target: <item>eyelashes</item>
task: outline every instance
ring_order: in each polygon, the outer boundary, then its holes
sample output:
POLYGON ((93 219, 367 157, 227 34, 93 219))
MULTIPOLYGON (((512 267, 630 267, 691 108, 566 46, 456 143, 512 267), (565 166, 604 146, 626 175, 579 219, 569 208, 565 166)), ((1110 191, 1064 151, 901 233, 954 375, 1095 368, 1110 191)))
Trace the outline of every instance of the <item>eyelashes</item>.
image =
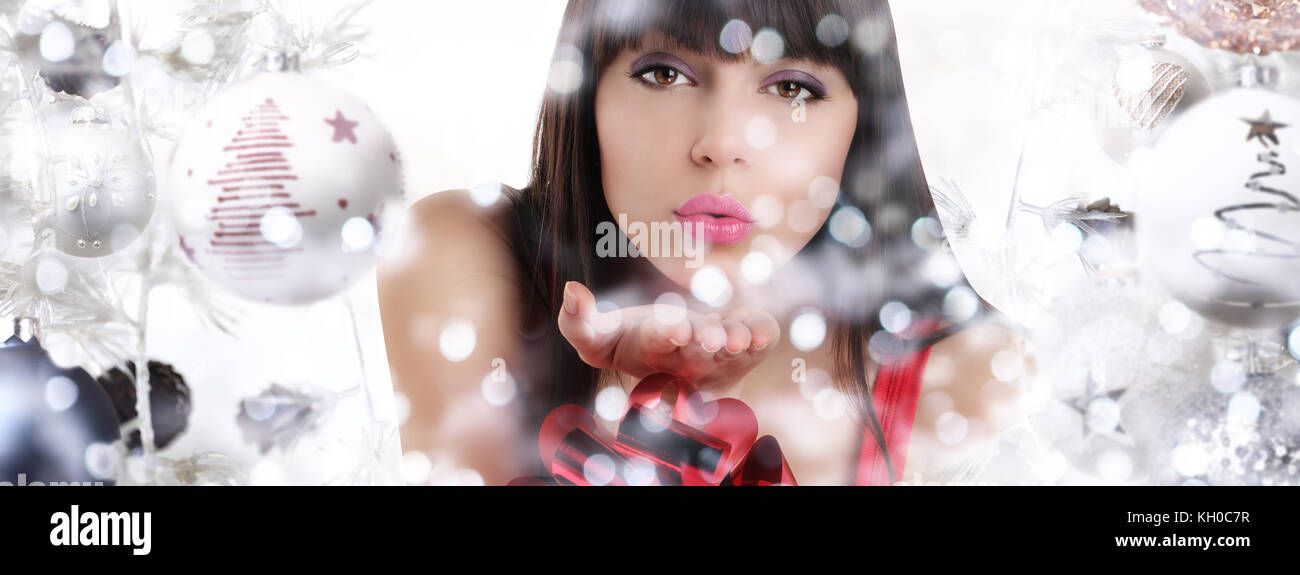
MULTIPOLYGON (((694 75, 679 68, 686 65, 673 63, 661 55, 653 54, 639 60, 627 76, 647 88, 660 90, 697 85, 694 75)), ((809 74, 795 70, 786 70, 775 73, 764 80, 760 92, 774 95, 790 102, 798 101, 813 102, 827 100, 826 90, 822 84, 809 74)))
POLYGON ((776 73, 768 77, 764 82, 764 90, 789 100, 800 100, 821 101, 827 99, 827 92, 824 86, 817 79, 806 73, 795 70, 784 70, 776 73))
POLYGON ((679 70, 671 66, 662 64, 657 64, 629 73, 630 77, 654 89, 665 89, 680 85, 692 85, 696 83, 679 70))
POLYGON ((651 88, 668 88, 683 84, 677 80, 686 79, 685 85, 697 85, 696 75, 685 62, 671 55, 659 52, 655 52, 644 56, 635 61, 631 67, 634 71, 628 76, 651 88))

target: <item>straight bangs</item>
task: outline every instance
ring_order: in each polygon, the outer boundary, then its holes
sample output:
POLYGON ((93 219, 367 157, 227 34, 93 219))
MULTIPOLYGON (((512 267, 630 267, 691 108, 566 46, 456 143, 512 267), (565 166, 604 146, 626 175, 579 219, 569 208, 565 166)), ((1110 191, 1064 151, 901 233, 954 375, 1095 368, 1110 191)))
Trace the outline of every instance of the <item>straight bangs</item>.
POLYGON ((750 47, 755 38, 759 38, 767 52, 782 57, 838 67, 855 89, 860 79, 851 30, 865 15, 860 3, 831 0, 792 1, 788 0, 607 0, 596 4, 582 19, 590 30, 574 29, 566 41, 592 55, 591 71, 599 73, 625 49, 639 49, 647 32, 660 31, 673 47, 697 53, 728 63, 750 60, 750 47), (583 38, 592 43, 583 47, 583 38))

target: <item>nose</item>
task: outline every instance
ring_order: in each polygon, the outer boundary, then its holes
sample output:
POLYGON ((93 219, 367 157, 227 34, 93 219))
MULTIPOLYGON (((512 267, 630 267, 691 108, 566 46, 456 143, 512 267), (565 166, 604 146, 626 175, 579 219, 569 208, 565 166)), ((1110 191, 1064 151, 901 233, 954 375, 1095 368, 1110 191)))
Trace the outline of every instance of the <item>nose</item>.
POLYGON ((741 144, 737 139, 723 136, 702 137, 692 149, 692 158, 694 162, 704 167, 715 166, 720 168, 732 165, 743 165, 747 163, 741 144))
POLYGON ((700 121, 701 131, 691 150, 691 158, 698 166, 724 168, 732 166, 745 166, 749 160, 749 152, 745 140, 743 114, 736 109, 735 102, 726 102, 724 98, 713 96, 701 115, 700 121))

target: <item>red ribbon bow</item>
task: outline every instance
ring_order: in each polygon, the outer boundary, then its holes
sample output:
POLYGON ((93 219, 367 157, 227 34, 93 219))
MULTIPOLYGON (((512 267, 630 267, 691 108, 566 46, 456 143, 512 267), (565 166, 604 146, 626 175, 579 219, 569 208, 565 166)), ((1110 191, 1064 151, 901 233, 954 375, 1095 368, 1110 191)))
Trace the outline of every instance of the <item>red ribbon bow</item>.
POLYGON ((778 444, 772 436, 757 437, 757 419, 746 403, 729 397, 705 402, 691 383, 669 374, 657 373, 644 378, 630 394, 615 438, 597 426, 589 411, 572 403, 554 409, 544 420, 539 438, 539 452, 549 476, 515 478, 508 485, 797 485, 778 444))

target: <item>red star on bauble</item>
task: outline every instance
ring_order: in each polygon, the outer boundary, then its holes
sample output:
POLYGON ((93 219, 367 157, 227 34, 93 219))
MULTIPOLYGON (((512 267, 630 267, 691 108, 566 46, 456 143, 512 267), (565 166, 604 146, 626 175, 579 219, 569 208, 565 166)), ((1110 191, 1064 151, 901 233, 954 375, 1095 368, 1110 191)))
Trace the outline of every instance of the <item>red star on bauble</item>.
POLYGON ((340 142, 346 139, 354 144, 358 142, 354 130, 359 122, 347 120, 340 111, 336 111, 336 116, 332 119, 325 119, 324 122, 330 125, 335 129, 332 136, 332 142, 340 142))

